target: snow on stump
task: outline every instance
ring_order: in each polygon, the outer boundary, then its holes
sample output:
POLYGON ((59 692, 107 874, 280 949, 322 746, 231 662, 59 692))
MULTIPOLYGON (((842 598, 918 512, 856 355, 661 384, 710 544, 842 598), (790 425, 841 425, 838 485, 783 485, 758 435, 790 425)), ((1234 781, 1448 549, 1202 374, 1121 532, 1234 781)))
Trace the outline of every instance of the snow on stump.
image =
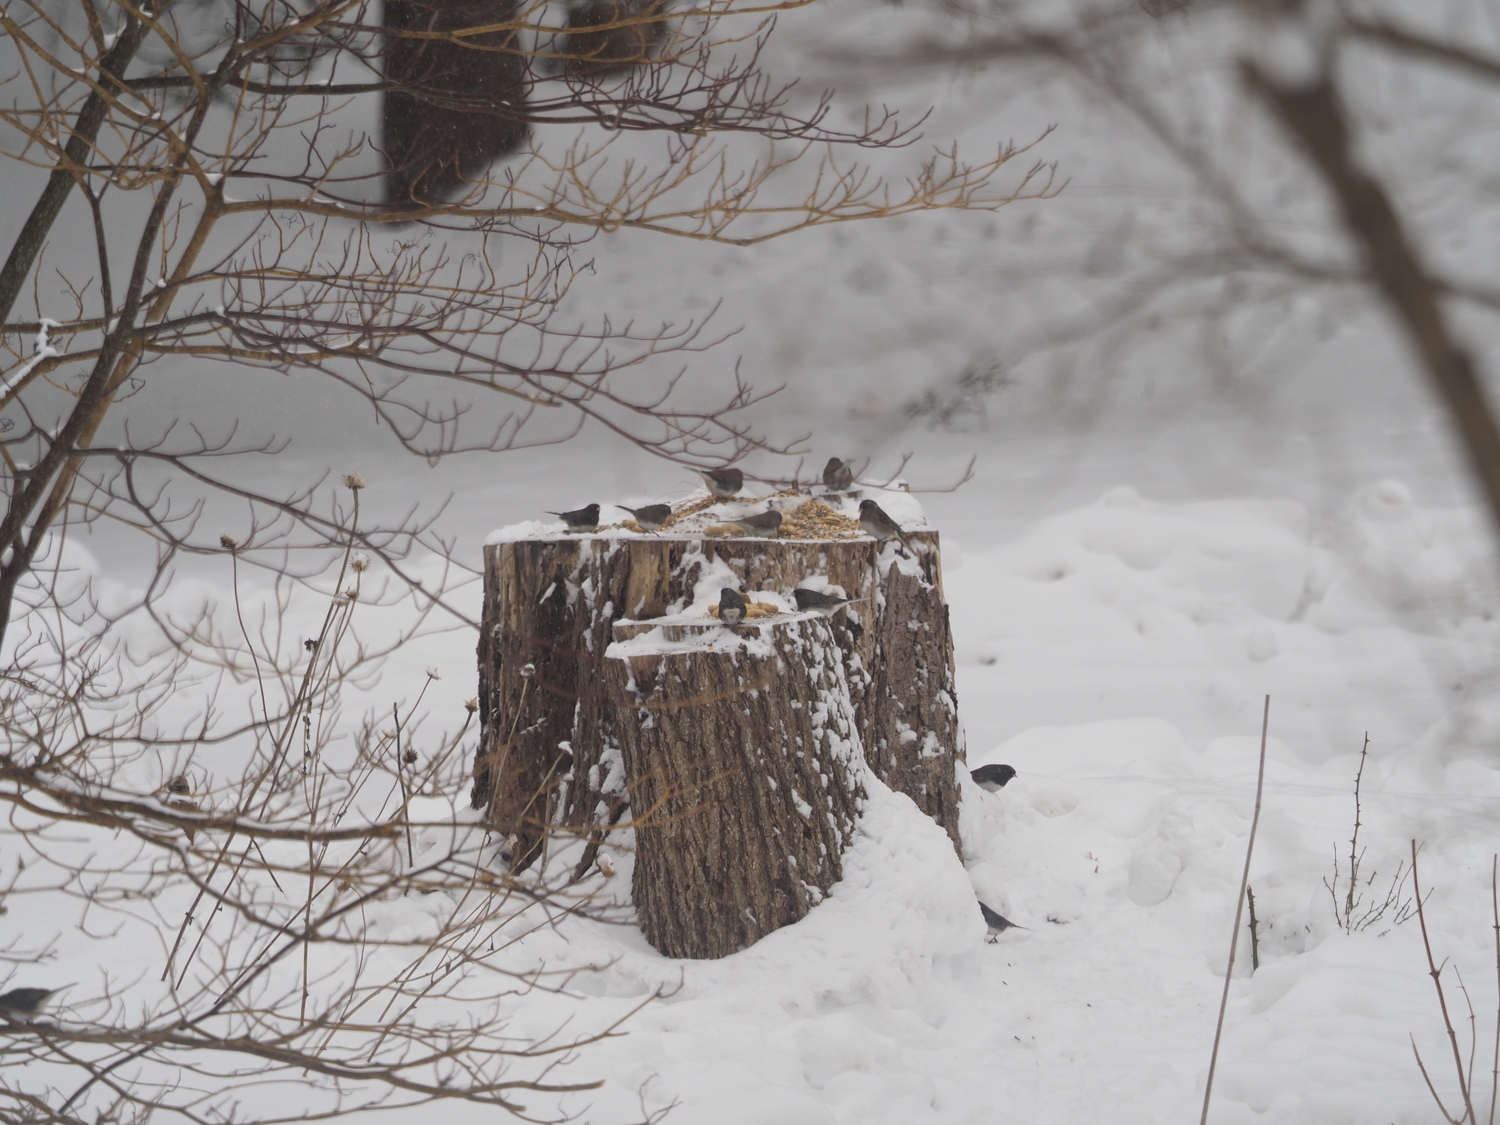
POLYGON ((660 623, 619 622, 604 666, 605 695, 627 703, 616 725, 631 801, 636 853, 632 891, 643 936, 667 957, 722 958, 803 917, 841 877, 841 859, 865 799, 863 754, 840 646, 828 621, 808 614, 782 615, 733 629, 697 618, 667 617, 660 623))
MULTIPOLYGON (((625 767, 626 722, 636 723, 637 702, 608 687, 620 664, 608 652, 621 621, 654 627, 669 616, 682 619, 674 628, 719 629, 707 612, 726 585, 792 612, 791 590, 799 586, 831 590, 859 600, 816 625, 836 646, 860 744, 870 767, 890 788, 908 795, 958 843, 958 789, 955 767, 963 752, 953 685, 952 639, 942 591, 937 532, 928 528, 915 500, 901 493, 865 493, 874 496, 907 530, 908 554, 858 531, 858 494, 840 498, 785 494, 743 502, 711 502, 705 495, 681 505, 660 534, 647 535, 620 525, 569 535, 556 523, 521 524, 492 535, 485 548, 483 616, 479 652, 481 738, 472 799, 496 828, 515 837, 511 869, 522 870, 542 854, 549 834, 562 830, 597 839, 629 809, 631 824, 644 819, 635 787, 645 782, 625 767), (717 534, 738 515, 766 510, 769 504, 786 514, 779 535, 771 539, 717 534)), ((736 722, 702 713, 697 718, 707 732, 744 731, 736 722)), ((733 716, 739 704, 726 695, 723 715, 733 716)), ((791 710, 789 699, 764 706, 791 710)), ((591 845, 579 869, 593 861, 591 845)))

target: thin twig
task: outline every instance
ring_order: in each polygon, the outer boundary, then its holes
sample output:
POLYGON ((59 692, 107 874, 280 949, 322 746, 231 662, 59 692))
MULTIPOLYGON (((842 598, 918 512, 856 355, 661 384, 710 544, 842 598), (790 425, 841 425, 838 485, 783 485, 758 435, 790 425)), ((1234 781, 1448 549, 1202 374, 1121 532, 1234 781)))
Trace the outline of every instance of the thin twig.
MULTIPOLYGON (((1496 950, 1497 995, 1500 995, 1500 883, 1497 883, 1497 874, 1500 874, 1500 853, 1492 856, 1492 900, 1493 922, 1496 950)), ((1497 1012, 1494 1055, 1492 1063, 1492 1090, 1490 1111, 1488 1119, 1489 1125, 1494 1125, 1496 1110, 1497 1093, 1500 1093, 1500 1006, 1497 1006, 1497 1012)))
MULTIPOLYGON (((1425 921, 1425 913, 1417 869, 1417 846, 1414 838, 1411 842, 1411 868, 1419 922, 1430 974, 1436 990, 1446 1032, 1450 1042, 1465 1110, 1464 1117, 1455 1118, 1450 1115, 1433 1090, 1433 1095, 1444 1117, 1453 1125, 1466 1121, 1474 1125, 1475 1117, 1471 1099, 1469 1078, 1466 1074, 1459 1045, 1446 1002, 1445 994, 1440 981, 1441 968, 1435 962, 1425 921)), ((1434 1089, 1429 1078, 1429 1089, 1434 1089)), ((1416 1047, 1413 1039, 1414 1052, 1416 1047)), ((1425 1067, 1423 1073, 1426 1079, 1425 1067)))
POLYGON ((1243 908, 1249 886, 1248 879, 1259 817, 1261 809, 1269 716, 1270 696, 1266 695, 1264 704, 1262 732, 1260 746, 1255 805, 1248 839, 1244 868, 1238 896, 1223 989, 1199 1125, 1206 1125, 1210 1103, 1216 1064, 1225 1020, 1243 908))
POLYGON ((1361 786, 1363 770, 1365 767, 1369 742, 1369 735, 1366 731, 1355 782, 1355 819, 1351 840, 1349 889, 1346 897, 1345 910, 1345 926, 1347 930, 1355 907, 1355 897, 1358 879, 1358 861, 1357 842, 1358 832, 1361 825, 1361 786))
POLYGON ((1253 895, 1253 889, 1247 886, 1246 892, 1249 914, 1249 927, 1251 939, 1252 972, 1259 969, 1257 921, 1255 911, 1255 903, 1253 895))
POLYGON ((414 850, 409 816, 410 794, 406 779, 402 747, 402 725, 399 712, 399 704, 392 704, 392 711, 395 727, 394 750, 396 773, 402 797, 400 817, 403 825, 408 855, 408 867, 414 866, 414 850))

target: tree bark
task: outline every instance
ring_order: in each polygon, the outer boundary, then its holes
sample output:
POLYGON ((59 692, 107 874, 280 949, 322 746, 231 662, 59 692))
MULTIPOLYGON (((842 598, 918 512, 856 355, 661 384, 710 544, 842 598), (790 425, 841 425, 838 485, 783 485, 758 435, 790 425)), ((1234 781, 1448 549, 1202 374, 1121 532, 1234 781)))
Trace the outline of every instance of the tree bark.
POLYGON ((636 836, 633 895, 644 937, 665 956, 694 958, 723 957, 804 916, 842 876, 841 858, 865 798, 865 763, 840 647, 828 620, 800 617, 730 630, 714 623, 648 631, 613 645, 604 664, 604 695, 620 702, 618 729, 636 836))
POLYGON ((858 703, 866 756, 874 772, 893 789, 911 797, 918 807, 947 831, 956 851, 961 851, 958 829, 959 793, 954 763, 966 756, 954 685, 953 646, 948 607, 942 595, 935 537, 932 550, 916 557, 917 566, 894 564, 887 566, 879 584, 880 609, 872 633, 873 652, 865 679, 866 694, 858 703))
POLYGON ((827 620, 828 629, 840 651, 860 737, 872 770, 890 787, 909 796, 958 843, 956 762, 964 756, 953 685, 951 631, 942 595, 938 535, 921 531, 908 533, 914 554, 905 560, 871 540, 791 540, 560 536, 489 545, 485 550, 485 603, 479 656, 482 735, 472 800, 500 830, 517 835, 512 869, 522 870, 540 855, 546 833, 560 829, 587 835, 618 818, 626 794, 619 729, 622 701, 602 689, 603 658, 621 619, 649 622, 688 604, 707 567, 726 562, 746 590, 788 593, 809 576, 822 576, 859 601, 827 620), (536 670, 529 679, 520 674, 528 663, 536 670))

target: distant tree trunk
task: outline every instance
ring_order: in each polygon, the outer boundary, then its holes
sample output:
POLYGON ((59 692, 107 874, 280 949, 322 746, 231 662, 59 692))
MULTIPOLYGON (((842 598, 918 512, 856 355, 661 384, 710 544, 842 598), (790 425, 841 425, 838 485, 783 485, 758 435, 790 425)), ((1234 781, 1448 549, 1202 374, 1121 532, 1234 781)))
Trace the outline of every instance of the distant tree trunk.
POLYGON ((570 7, 564 33, 559 38, 563 72, 574 78, 591 78, 611 76, 648 60, 665 38, 667 28, 664 20, 665 0, 579 0, 570 7))
POLYGON ((481 746, 472 798, 497 828, 517 836, 512 869, 521 870, 540 855, 547 833, 561 828, 587 835, 618 818, 624 801, 630 801, 633 821, 641 821, 640 796, 627 787, 640 782, 624 760, 622 722, 636 714, 635 701, 606 690, 612 670, 606 654, 622 618, 646 623, 688 603, 704 568, 721 559, 731 567, 746 591, 788 592, 808 577, 821 576, 861 600, 821 623, 839 652, 860 742, 870 767, 889 787, 906 794, 945 829, 958 848, 958 788, 955 769, 963 751, 953 684, 952 640, 941 587, 937 533, 912 532, 913 557, 903 561, 871 540, 790 540, 559 536, 490 545, 485 552, 485 600, 480 653, 481 746))
POLYGON ((717 624, 659 629, 614 647, 605 663, 604 695, 622 703, 618 727, 635 828, 634 898, 643 935, 667 956, 697 958, 725 956, 804 916, 842 876, 841 859, 865 797, 865 763, 839 644, 828 621, 803 618, 740 627, 736 636, 717 624))
POLYGON ((385 76, 396 87, 384 93, 382 137, 387 163, 387 199, 393 206, 411 208, 440 203, 462 193, 467 183, 482 177, 495 158, 517 150, 528 135, 525 112, 527 58, 515 43, 516 31, 504 30, 466 36, 461 40, 401 37, 401 32, 455 32, 474 27, 514 23, 518 18, 518 0, 385 0, 385 22, 391 33, 385 48, 385 76))

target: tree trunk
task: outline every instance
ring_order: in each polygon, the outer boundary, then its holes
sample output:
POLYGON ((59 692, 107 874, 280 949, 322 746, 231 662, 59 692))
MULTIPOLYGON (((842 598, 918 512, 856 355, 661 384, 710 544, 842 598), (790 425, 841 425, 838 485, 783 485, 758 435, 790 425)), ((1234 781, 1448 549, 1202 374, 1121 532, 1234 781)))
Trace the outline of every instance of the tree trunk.
POLYGON ((633 817, 636 855, 632 891, 643 935, 668 957, 723 957, 804 916, 841 877, 841 859, 865 797, 863 754, 840 646, 828 621, 804 616, 730 629, 712 623, 648 629, 622 622, 605 662, 604 695, 620 702, 618 728, 633 817))
POLYGON ((621 761, 621 699, 603 691, 606 652, 620 619, 649 622, 691 603, 697 582, 716 564, 727 563, 745 590, 787 594, 807 577, 822 576, 858 601, 826 621, 840 652, 861 742, 872 770, 890 787, 908 795, 958 843, 956 764, 963 753, 954 692, 951 632, 942 593, 937 533, 908 532, 914 554, 907 559, 867 538, 842 540, 726 539, 557 535, 489 545, 485 549, 485 603, 479 655, 482 735, 472 800, 500 830, 517 835, 511 866, 518 871, 536 860, 550 826, 588 835, 618 818, 628 797, 621 761))

